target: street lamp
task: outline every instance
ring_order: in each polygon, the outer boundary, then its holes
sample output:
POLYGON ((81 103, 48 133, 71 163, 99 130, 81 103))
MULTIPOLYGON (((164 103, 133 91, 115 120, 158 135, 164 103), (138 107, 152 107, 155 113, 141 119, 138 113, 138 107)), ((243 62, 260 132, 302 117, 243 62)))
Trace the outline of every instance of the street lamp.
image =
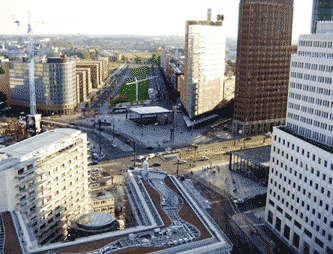
MULTIPOLYGON (((135 168, 136 164, 136 142, 134 139, 133 143, 134 141, 134 150, 133 148, 134 152, 134 165, 133 165, 135 168)), ((130 140, 126 140, 128 141, 124 142, 130 146, 131 142, 130 140)))

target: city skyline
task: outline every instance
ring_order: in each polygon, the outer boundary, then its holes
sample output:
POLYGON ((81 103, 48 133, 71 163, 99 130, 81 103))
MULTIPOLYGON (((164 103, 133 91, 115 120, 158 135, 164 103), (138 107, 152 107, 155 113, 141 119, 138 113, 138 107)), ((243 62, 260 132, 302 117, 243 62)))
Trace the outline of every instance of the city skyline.
MULTIPOLYGON (((119 2, 110 4, 103 0, 99 0, 95 1, 95 5, 81 6, 76 3, 69 4, 63 0, 60 0, 57 5, 53 5, 51 8, 39 0, 28 0, 30 1, 18 0, 13 1, 7 0, 1 0, 0 22, 7 25, 0 27, 0 34, 26 34, 27 30, 27 23, 28 9, 30 9, 31 15, 33 34, 66 34, 107 35, 122 34, 145 35, 174 35, 185 36, 185 24, 187 20, 206 20, 206 15, 208 7, 212 9, 212 21, 216 20, 216 15, 221 14, 225 16, 224 25, 225 33, 227 37, 237 37, 238 29, 238 22, 239 0, 231 2, 226 0, 213 0, 189 6, 190 2, 188 1, 177 2, 173 0, 169 1, 167 5, 163 6, 163 12, 154 6, 154 2, 150 0, 141 1, 140 3, 129 1, 126 5, 119 2), (13 21, 13 16, 22 23, 19 27, 13 21), (112 9, 118 10, 112 13, 112 9)), ((310 33, 312 12, 312 0, 294 0, 294 10, 293 31, 292 40, 295 42, 300 34, 306 34, 310 33)))

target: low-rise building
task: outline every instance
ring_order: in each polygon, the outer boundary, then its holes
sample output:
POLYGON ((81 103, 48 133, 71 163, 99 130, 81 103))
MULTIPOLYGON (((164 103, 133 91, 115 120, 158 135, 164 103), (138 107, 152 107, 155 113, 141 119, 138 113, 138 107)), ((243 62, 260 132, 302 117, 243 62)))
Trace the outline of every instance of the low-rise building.
POLYGON ((115 205, 115 199, 113 195, 110 192, 103 190, 101 191, 97 191, 90 194, 91 201, 91 205, 93 209, 94 212, 102 212, 109 213, 113 211, 114 211, 115 205))

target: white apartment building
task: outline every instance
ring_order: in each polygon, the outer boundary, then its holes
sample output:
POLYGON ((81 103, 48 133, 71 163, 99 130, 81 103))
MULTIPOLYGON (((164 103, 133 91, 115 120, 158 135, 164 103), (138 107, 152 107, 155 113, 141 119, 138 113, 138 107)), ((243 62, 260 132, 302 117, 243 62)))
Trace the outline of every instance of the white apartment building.
POLYGON ((274 127, 273 142, 271 152, 270 170, 265 219, 275 232, 287 241, 293 249, 299 253, 309 253, 313 254, 324 253, 333 254, 333 248, 332 236, 333 232, 333 187, 332 183, 333 175, 333 86, 332 82, 333 54, 333 33, 323 33, 318 29, 317 34, 301 35, 299 39, 298 53, 291 56, 291 63, 286 126, 274 127))
POLYGON ((88 171, 87 167, 88 159, 88 153, 87 134, 77 130, 63 128, 49 131, 27 139, 0 150, 0 212, 15 211, 20 219, 25 224, 32 242, 39 245, 44 245, 60 238, 62 233, 66 233, 67 226, 74 220, 80 216, 89 212, 88 177, 88 171))
POLYGON ((203 23, 199 21, 197 23, 188 21, 187 24, 188 29, 186 33, 188 37, 188 42, 186 50, 186 65, 185 72, 187 76, 187 100, 186 107, 187 111, 191 117, 205 113, 216 108, 223 98, 223 84, 225 68, 225 43, 226 39, 222 25, 211 25, 210 22, 203 23))

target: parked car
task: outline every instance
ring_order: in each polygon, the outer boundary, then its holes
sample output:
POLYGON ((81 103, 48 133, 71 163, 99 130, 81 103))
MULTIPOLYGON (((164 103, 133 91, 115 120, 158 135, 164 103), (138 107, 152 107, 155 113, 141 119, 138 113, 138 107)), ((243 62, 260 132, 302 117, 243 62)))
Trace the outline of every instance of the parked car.
POLYGON ((184 160, 180 160, 176 163, 179 164, 185 164, 187 162, 184 160))
POLYGON ((154 153, 150 153, 149 155, 148 153, 148 157, 149 159, 155 157, 155 154, 154 153))
POLYGON ((94 162, 90 162, 89 165, 97 165, 99 163, 96 161, 92 161, 94 162))
POLYGON ((142 160, 145 159, 145 156, 140 155, 139 157, 138 155, 138 160, 142 160))
POLYGON ((205 156, 202 156, 201 159, 202 161, 206 161, 210 159, 209 158, 205 156))
POLYGON ((137 166, 141 166, 143 164, 140 162, 135 162, 136 167, 137 166))
POLYGON ((157 163, 155 163, 151 166, 156 167, 161 166, 161 164, 157 163))
POLYGON ((251 140, 251 138, 250 137, 246 137, 245 140, 251 140))
POLYGON ((238 199, 233 201, 235 204, 240 203, 244 203, 245 202, 244 199, 238 199))
POLYGON ((159 152, 155 155, 158 156, 164 155, 163 154, 163 152, 159 152))
POLYGON ((117 145, 116 144, 112 144, 113 147, 117 147, 117 145))
POLYGON ((266 138, 267 137, 271 137, 271 132, 267 132, 269 133, 265 133, 266 138))
POLYGON ((180 153, 181 152, 180 149, 176 149, 175 151, 176 153, 180 153))
POLYGON ((133 170, 134 170, 134 166, 128 166, 128 169, 133 170))

